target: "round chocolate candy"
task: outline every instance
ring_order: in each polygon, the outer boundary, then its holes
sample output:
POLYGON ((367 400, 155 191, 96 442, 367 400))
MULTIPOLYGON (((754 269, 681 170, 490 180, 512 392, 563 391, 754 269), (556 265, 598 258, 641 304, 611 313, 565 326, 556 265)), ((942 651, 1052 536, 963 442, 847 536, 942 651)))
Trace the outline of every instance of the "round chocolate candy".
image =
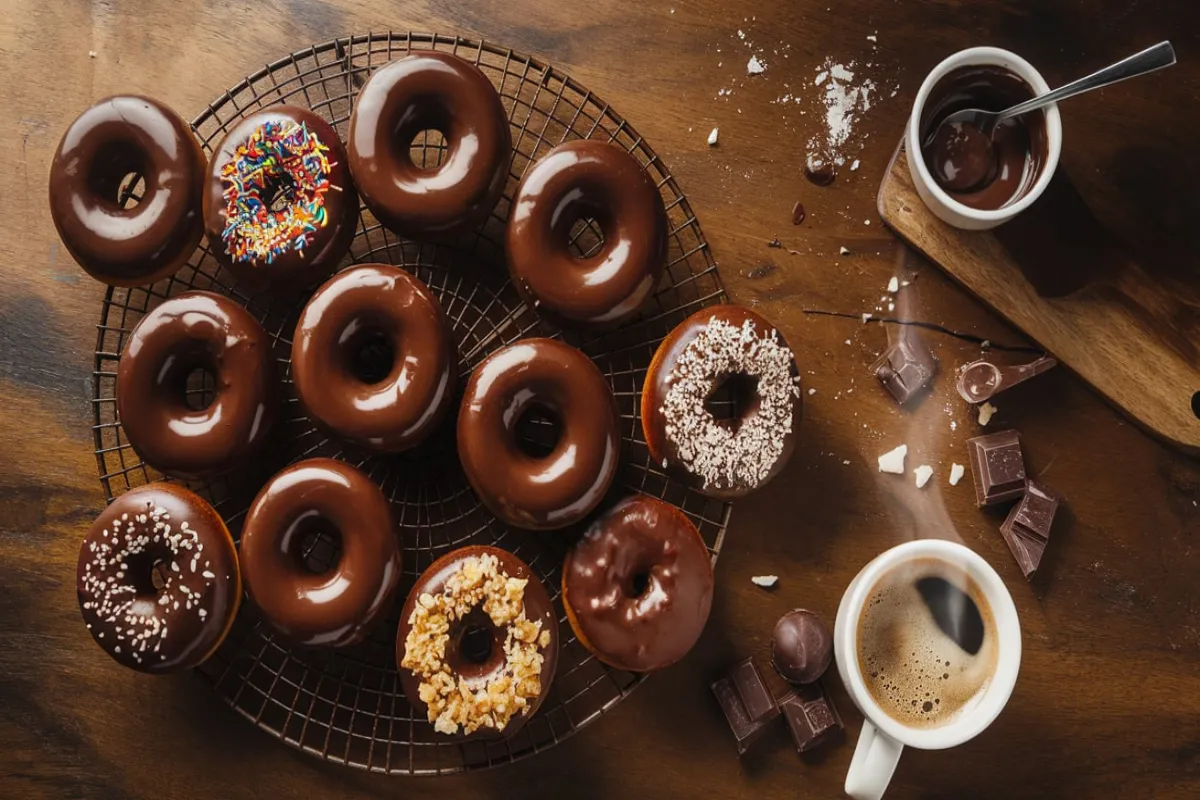
POLYGON ((776 624, 772 638, 772 665, 789 683, 808 684, 817 681, 829 666, 832 658, 832 639, 830 630, 817 614, 808 610, 796 609, 782 616, 776 624))

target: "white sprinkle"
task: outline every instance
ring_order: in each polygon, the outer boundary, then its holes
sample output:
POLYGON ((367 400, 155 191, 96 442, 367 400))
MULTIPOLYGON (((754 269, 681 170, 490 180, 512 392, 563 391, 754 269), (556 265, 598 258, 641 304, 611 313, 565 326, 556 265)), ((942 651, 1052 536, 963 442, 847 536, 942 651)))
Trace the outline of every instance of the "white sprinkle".
POLYGON ((919 465, 914 471, 916 485, 918 489, 924 488, 933 474, 933 468, 928 465, 919 465))
POLYGON ((757 56, 751 56, 747 64, 747 75, 757 75, 763 73, 765 70, 765 64, 759 60, 757 56))
POLYGON ((895 474, 904 474, 904 461, 908 450, 906 444, 903 444, 878 457, 878 468, 880 472, 895 474))
POLYGON ((851 464, 851 461, 849 460, 843 460, 843 465, 847 465, 847 466, 851 464))
POLYGON ((809 396, 815 395, 817 391, 815 388, 810 388, 807 390, 809 396))
POLYGON ((207 570, 202 573, 202 577, 211 580, 216 577, 214 573, 207 570))
POLYGON ((949 476, 949 484, 952 486, 956 486, 965 473, 965 469, 963 465, 956 463, 952 463, 949 476))
POLYGON ((851 163, 850 171, 857 171, 860 165, 860 159, 856 159, 851 163))
POLYGON ((206 609, 200 608, 198 612, 199 616, 202 620, 206 618, 208 613, 206 609))
POLYGON ((877 42, 877 36, 875 35, 867 35, 866 39, 871 42, 877 42))
POLYGON ((850 339, 846 339, 844 343, 847 345, 851 345, 852 344, 852 340, 850 339))
POLYGON ((752 583, 763 588, 771 588, 775 586, 778 581, 778 575, 763 575, 761 576, 755 576, 751 578, 752 583))
POLYGON ((987 426, 998 409, 989 402, 986 401, 978 407, 978 421, 981 426, 987 426))
POLYGON ((840 254, 843 255, 849 255, 851 251, 847 248, 845 246, 841 246, 839 250, 840 254))
POLYGON ((899 287, 899 281, 897 277, 893 276, 889 281, 887 288, 887 291, 892 294, 898 293, 899 287))
POLYGON ((872 223, 871 222, 869 219, 865 219, 863 224, 867 226, 868 226, 872 223))
POLYGON ((714 127, 708 136, 707 141, 708 146, 712 147, 718 145, 718 138, 719 128, 714 127))
POLYGON ((894 311, 895 305, 893 302, 889 302, 888 305, 888 311, 894 311))
POLYGON ((118 644, 117 646, 114 646, 114 652, 119 654, 120 652, 121 654, 121 648, 118 644))

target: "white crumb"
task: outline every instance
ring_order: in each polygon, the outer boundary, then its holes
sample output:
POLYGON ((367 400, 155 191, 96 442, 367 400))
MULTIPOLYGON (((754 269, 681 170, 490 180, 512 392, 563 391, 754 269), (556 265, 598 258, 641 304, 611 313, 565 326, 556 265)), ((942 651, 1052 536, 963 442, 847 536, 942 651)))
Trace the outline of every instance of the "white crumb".
POLYGON ((933 472, 933 468, 928 465, 920 465, 913 471, 915 476, 915 483, 918 489, 924 488, 932 476, 933 472))
POLYGON ((865 38, 871 42, 877 42, 877 36, 875 35, 869 35, 865 38))
POLYGON ((898 293, 899 287, 899 281, 897 277, 893 276, 889 281, 887 287, 887 291, 892 294, 898 293))
POLYGON ((956 486, 965 473, 965 468, 963 465, 956 463, 952 463, 949 476, 949 484, 952 486, 956 486))
POLYGON ((817 391, 815 388, 809 388, 808 391, 808 395, 810 396, 814 395, 817 391))
POLYGON ((980 349, 985 351, 990 349, 991 345, 990 340, 984 340, 980 345, 980 349))
POLYGON ((957 422, 952 420, 950 423, 950 430, 954 432, 957 428, 957 422))
POLYGON ((878 468, 880 472, 895 474, 904 474, 904 462, 908 449, 906 444, 903 444, 878 457, 878 468))
POLYGON ((869 226, 871 223, 872 222, 868 219, 864 220, 864 225, 865 225, 869 226))
POLYGON ((855 159, 852 163, 850 167, 850 171, 855 171, 859 168, 860 164, 860 159, 855 159))
POLYGON ((778 575, 763 575, 761 576, 753 576, 751 579, 752 583, 763 588, 771 588, 775 586, 778 580, 778 575))
POLYGON ((97 52, 93 50, 89 50, 88 55, 89 59, 95 59, 97 56, 97 52))
POLYGON ((981 426, 987 426, 998 409, 989 402, 986 401, 978 407, 978 421, 981 426))
POLYGON ((843 465, 847 465, 847 466, 851 464, 851 461, 849 460, 843 460, 843 465))
POLYGON ((710 133, 707 139, 707 143, 710 147, 718 145, 718 138, 719 128, 714 127, 710 133))
POLYGON ((747 75, 757 75, 763 73, 765 70, 765 64, 756 56, 752 55, 747 64, 747 75))
POLYGON ((893 302, 889 302, 888 305, 888 311, 894 311, 895 306, 893 302))
POLYGON ((867 322, 874 317, 870 312, 865 312, 861 315, 863 324, 867 322))
POLYGON ((846 339, 845 342, 846 345, 850 345, 852 344, 852 340, 850 339, 846 339))
POLYGON ((844 246, 841 246, 839 250, 840 254, 843 255, 848 255, 850 254, 850 250, 844 246))

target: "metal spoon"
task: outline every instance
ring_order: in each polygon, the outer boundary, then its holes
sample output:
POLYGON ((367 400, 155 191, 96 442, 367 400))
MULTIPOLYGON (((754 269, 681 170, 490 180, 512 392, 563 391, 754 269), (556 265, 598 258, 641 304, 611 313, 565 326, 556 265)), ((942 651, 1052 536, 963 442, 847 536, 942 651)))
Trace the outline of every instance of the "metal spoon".
POLYGON ((1164 41, 1118 62, 1047 93, 1018 104, 1000 112, 987 111, 975 108, 961 110, 947 116, 928 135, 925 145, 931 144, 938 128, 952 124, 971 125, 990 139, 998 123, 1007 118, 1020 115, 1085 92, 1167 67, 1176 63, 1175 53, 1169 41, 1164 41))

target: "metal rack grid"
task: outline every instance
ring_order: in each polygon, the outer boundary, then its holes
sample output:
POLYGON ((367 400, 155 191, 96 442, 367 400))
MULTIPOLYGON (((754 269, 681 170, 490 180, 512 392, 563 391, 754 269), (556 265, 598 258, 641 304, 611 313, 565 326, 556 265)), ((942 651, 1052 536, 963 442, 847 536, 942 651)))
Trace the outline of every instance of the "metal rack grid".
MULTIPOLYGON (((108 502, 128 489, 163 477, 141 461, 125 438, 115 409, 115 375, 125 339, 145 312, 164 299, 192 289, 213 290, 237 299, 261 320, 273 343, 284 383, 281 415, 264 457, 227 477, 189 486, 214 503, 237 540, 249 502, 268 476, 290 462, 319 455, 351 460, 379 483, 394 505, 406 561, 395 610, 365 643, 339 651, 297 648, 273 633, 247 602, 226 641, 199 671, 220 697, 253 723, 292 746, 331 761, 389 774, 437 775, 498 765, 546 750, 613 707, 645 678, 603 666, 572 635, 561 606, 561 561, 572 536, 510 530, 476 500, 457 462, 452 421, 417 450, 396 456, 360 456, 323 437, 302 414, 290 380, 291 332, 310 291, 292 297, 245 294, 202 245, 179 273, 147 288, 108 289, 98 325, 94 378, 94 440, 100 479, 108 502), (559 611, 562 642, 558 672, 540 712, 512 738, 489 742, 450 743, 435 735, 429 722, 415 716, 400 690, 394 662, 394 641, 400 603, 420 571, 449 549, 473 543, 501 546, 520 555, 545 582, 559 611)), ((388 32, 342 38, 302 49, 261 69, 218 97, 191 124, 208 154, 241 116, 280 102, 309 107, 328 120, 345 139, 354 97, 374 68, 413 51, 434 49, 453 53, 477 65, 496 85, 510 120, 513 150, 507 190, 489 219, 476 231, 453 240, 421 243, 397 238, 362 208, 349 262, 388 262, 412 271, 434 291, 452 324, 461 359, 460 388, 472 368, 494 350, 529 335, 559 337, 591 355, 611 382, 621 412, 623 468, 606 503, 634 490, 662 498, 683 509, 700 530, 715 562, 728 524, 731 505, 705 497, 669 478, 648 456, 640 420, 640 388, 656 346, 672 327, 699 308, 726 300, 720 278, 694 213, 664 164, 631 126, 586 88, 539 60, 488 44, 444 35, 388 32), (619 330, 597 335, 558 330, 523 304, 507 277, 502 235, 514 190, 528 167, 557 143, 577 138, 603 139, 627 149, 643 163, 662 191, 671 224, 667 272, 641 316, 619 330)), ((410 145, 414 162, 430 168, 440 162, 445 146, 437 132, 425 131, 410 145)), ((592 220, 581 220, 572 231, 572 245, 582 256, 601 244, 603 234, 592 220)), ((313 561, 335 558, 337 549, 319 539, 309 544, 313 561)), ((138 200, 134 182, 122 191, 122 199, 138 200)), ((189 391, 203 396, 212 386, 194 383, 189 391)))

